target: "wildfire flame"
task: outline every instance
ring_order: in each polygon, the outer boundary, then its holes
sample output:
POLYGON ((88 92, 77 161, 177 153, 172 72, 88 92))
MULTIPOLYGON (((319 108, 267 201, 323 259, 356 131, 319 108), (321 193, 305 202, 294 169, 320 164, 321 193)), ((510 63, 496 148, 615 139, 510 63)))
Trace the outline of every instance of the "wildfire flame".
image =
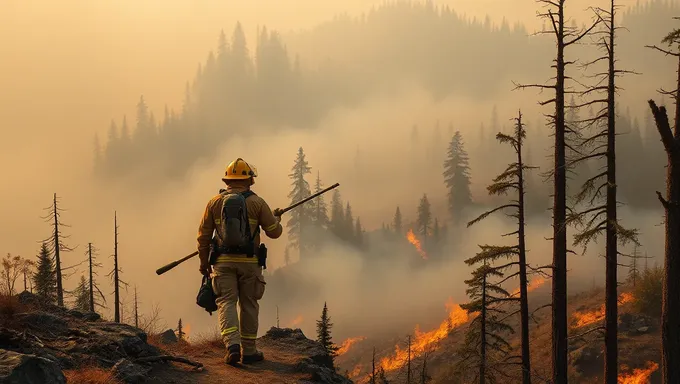
POLYGON ((366 337, 362 336, 358 336, 360 337, 349 338, 343 341, 337 352, 338 357, 339 356, 344 354, 349 350, 352 345, 358 342, 366 339, 366 337))
MULTIPOLYGON (((427 351, 433 346, 447 336, 451 330, 468 322, 470 316, 467 311, 463 310, 458 304, 454 304, 450 298, 446 305, 449 311, 448 318, 439 325, 439 327, 428 332, 421 332, 417 325, 415 329, 415 335, 412 339, 410 349, 411 359, 417 358, 427 351)), ((385 371, 393 371, 400 368, 406 364, 408 357, 408 349, 403 349, 396 345, 394 356, 381 359, 380 364, 385 371)))
POLYGON ((355 366, 353 370, 349 373, 349 376, 350 378, 354 378, 360 375, 361 374, 362 366, 360 363, 359 365, 355 366))
POLYGON ((413 244, 417 251, 425 261, 428 259, 426 252, 423 250, 420 242, 416 237, 416 236, 411 228, 406 235, 408 241, 412 244, 413 244))
MULTIPOLYGON (((572 317, 576 320, 575 327, 581 327, 593 324, 599 322, 605 318, 605 305, 603 304, 600 309, 589 312, 581 312, 577 311, 573 313, 572 317)), ((624 292, 619 296, 618 301, 618 306, 634 301, 634 296, 630 293, 624 292)))
POLYGON ((185 339, 189 339, 189 338, 191 334, 191 326, 189 323, 185 323, 187 324, 184 324, 182 330, 184 334, 185 339))
MULTIPOLYGON (((527 284, 527 292, 531 292, 543 285, 546 281, 543 277, 538 277, 533 279, 527 284)), ((516 296, 520 294, 520 289, 519 287, 513 291, 511 295, 512 297, 516 296)))
MULTIPOLYGON (((649 381, 649 377, 657 370, 659 366, 657 363, 649 361, 646 368, 640 368, 634 369, 632 373, 621 373, 618 378, 618 384, 647 384, 649 381)), ((629 368, 625 366, 622 366, 621 369, 626 370, 629 368)))
POLYGON ((292 321, 291 326, 294 327, 299 326, 302 322, 303 321, 303 317, 300 315, 299 315, 292 321))

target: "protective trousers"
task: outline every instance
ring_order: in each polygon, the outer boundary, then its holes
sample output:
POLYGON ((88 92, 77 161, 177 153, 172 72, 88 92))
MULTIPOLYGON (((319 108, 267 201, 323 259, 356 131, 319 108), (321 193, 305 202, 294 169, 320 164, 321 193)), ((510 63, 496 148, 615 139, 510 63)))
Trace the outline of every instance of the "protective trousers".
POLYGON ((258 327, 259 305, 258 301, 263 297, 266 283, 262 274, 262 268, 258 266, 256 258, 249 258, 241 262, 219 262, 213 266, 214 275, 213 282, 213 288, 217 297, 218 315, 222 339, 227 347, 240 344, 243 350, 243 355, 251 355, 257 353, 256 342, 258 327), (237 302, 240 310, 240 320, 237 311, 237 302))

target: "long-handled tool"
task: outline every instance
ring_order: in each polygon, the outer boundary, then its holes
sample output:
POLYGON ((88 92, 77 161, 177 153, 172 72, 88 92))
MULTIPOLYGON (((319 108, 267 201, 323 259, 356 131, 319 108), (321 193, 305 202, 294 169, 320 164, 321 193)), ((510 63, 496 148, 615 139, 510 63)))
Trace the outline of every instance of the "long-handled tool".
MULTIPOLYGON (((281 215, 323 194, 339 186, 339 183, 336 183, 331 186, 313 194, 308 197, 285 208, 279 211, 281 215)), ((161 267, 156 270, 157 275, 160 275, 174 268, 180 264, 198 255, 198 251, 196 251, 178 260, 172 262, 166 265, 161 267)))

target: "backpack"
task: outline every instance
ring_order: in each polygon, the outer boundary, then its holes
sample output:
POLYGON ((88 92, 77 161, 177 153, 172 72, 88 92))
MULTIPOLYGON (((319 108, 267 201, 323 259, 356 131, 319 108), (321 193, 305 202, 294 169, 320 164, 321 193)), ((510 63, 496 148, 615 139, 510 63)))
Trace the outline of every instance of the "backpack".
POLYGON ((251 234, 246 202, 246 198, 256 194, 250 190, 242 193, 228 193, 225 191, 221 191, 223 204, 220 223, 217 227, 216 235, 219 240, 219 252, 223 254, 245 254, 249 257, 253 256, 255 252, 254 239, 259 230, 259 226, 254 235, 251 234))

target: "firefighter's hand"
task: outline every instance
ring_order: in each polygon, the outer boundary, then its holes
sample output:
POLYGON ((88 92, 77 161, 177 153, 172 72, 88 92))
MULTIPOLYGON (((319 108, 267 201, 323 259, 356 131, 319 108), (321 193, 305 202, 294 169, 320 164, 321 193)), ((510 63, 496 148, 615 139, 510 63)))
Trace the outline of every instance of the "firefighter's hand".
POLYGON ((201 263, 199 269, 200 273, 205 276, 208 277, 209 277, 212 272, 212 269, 208 261, 201 261, 201 263))
POLYGON ((280 208, 276 208, 275 210, 274 208, 273 215, 278 218, 279 218, 279 222, 283 213, 281 209, 280 208))

